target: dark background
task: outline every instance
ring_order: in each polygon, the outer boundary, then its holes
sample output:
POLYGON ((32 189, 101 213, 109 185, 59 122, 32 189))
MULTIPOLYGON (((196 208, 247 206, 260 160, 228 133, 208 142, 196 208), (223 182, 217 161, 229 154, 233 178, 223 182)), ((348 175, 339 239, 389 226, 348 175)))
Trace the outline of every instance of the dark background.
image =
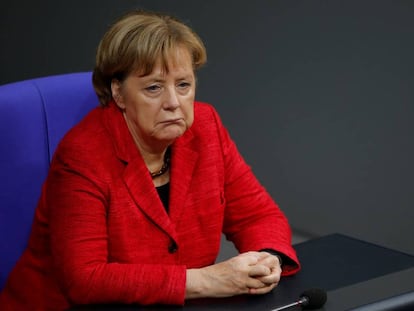
POLYGON ((47 75, 92 70, 96 46, 110 23, 121 14, 132 8, 143 8, 171 13, 185 21, 196 30, 205 42, 208 52, 208 63, 199 73, 198 99, 214 104, 246 159, 258 177, 288 216, 296 236, 304 238, 339 232, 414 254, 413 132, 414 96, 414 1, 349 0, 345 1, 244 0, 230 1, 181 0, 115 1, 94 0, 51 1, 7 1, 0 3, 0 84, 47 75))

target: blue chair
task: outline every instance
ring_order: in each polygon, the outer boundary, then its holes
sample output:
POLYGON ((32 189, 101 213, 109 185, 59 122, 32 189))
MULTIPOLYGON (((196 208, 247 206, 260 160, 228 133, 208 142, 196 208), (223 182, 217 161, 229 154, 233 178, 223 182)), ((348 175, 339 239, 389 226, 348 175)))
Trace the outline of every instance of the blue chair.
POLYGON ((28 240, 34 213, 40 194, 42 185, 45 180, 53 153, 58 143, 65 133, 93 108, 99 105, 97 97, 93 89, 90 72, 80 72, 39 78, 7 84, 0 86, 0 142, 1 146, 0 157, 0 291, 4 286, 8 275, 25 248, 28 240))

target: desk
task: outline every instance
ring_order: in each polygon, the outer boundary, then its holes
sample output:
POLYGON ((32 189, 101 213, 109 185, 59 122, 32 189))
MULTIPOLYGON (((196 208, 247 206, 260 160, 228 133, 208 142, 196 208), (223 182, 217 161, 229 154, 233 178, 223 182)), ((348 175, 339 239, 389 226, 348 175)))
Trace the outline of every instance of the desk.
POLYGON ((173 311, 177 310, 186 311, 271 310, 278 306, 294 302, 305 289, 317 287, 327 290, 328 296, 328 301, 321 311, 337 311, 354 309, 359 307, 363 310, 393 310, 393 308, 386 309, 382 303, 380 307, 371 304, 379 301, 403 294, 402 298, 405 302, 407 309, 401 308, 397 310, 414 310, 414 256, 406 254, 339 234, 333 234, 294 245, 303 269, 296 275, 283 278, 278 287, 270 293, 262 296, 238 296, 229 298, 188 300, 184 307, 168 306, 149 306, 151 307, 110 305, 100 306, 80 306, 70 310, 144 310, 148 311, 169 310, 173 311))

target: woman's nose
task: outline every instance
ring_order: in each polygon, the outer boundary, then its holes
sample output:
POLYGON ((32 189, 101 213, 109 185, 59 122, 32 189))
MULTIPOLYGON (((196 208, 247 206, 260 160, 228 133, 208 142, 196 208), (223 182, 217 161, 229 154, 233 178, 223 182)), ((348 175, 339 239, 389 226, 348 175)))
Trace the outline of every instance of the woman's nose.
POLYGON ((164 107, 167 109, 175 109, 179 107, 180 105, 179 97, 175 88, 168 88, 165 93, 164 103, 164 107))

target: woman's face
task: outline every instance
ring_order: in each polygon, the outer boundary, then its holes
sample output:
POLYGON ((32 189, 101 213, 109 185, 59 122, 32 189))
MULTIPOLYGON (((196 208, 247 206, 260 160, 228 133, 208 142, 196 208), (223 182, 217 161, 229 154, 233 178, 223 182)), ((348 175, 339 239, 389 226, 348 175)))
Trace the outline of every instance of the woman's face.
POLYGON ((177 48, 174 56, 168 64, 168 74, 164 69, 160 61, 157 62, 152 72, 148 75, 142 76, 138 73, 132 73, 121 83, 117 81, 112 81, 112 94, 117 104, 123 111, 129 128, 136 142, 142 147, 152 149, 156 149, 166 146, 182 135, 192 124, 194 119, 194 113, 193 106, 195 94, 195 79, 191 56, 187 49, 183 48, 177 48))

